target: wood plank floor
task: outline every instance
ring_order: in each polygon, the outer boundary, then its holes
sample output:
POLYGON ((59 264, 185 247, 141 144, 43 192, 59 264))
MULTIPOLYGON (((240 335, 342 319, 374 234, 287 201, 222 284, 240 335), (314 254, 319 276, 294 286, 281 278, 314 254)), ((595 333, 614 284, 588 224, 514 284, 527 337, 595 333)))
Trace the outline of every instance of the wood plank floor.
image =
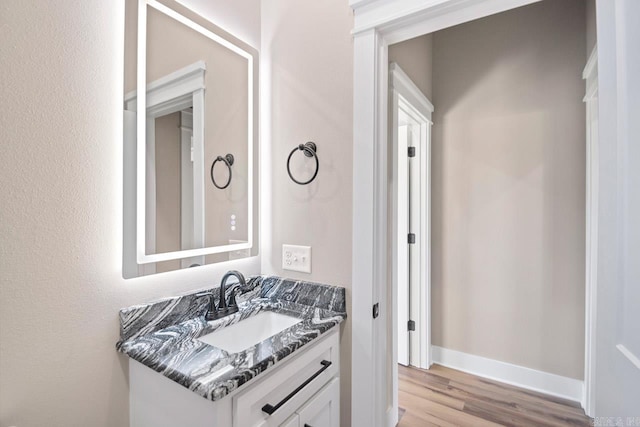
POLYGON ((410 367, 399 366, 399 403, 401 416, 398 427, 446 426, 588 426, 593 424, 577 403, 508 385, 437 365, 433 365, 428 371, 410 367))

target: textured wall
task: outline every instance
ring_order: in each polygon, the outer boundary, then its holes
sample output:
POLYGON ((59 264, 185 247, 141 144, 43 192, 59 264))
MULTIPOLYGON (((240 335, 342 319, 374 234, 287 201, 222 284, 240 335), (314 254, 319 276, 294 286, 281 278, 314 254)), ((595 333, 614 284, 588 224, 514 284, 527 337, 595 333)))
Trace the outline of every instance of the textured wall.
MULTIPOLYGON (((262 142, 265 192, 262 215, 264 226, 263 243, 263 273, 329 283, 347 287, 348 309, 350 315, 352 214, 352 141, 353 53, 351 31, 353 24, 352 13, 345 0, 328 0, 304 2, 304 7, 297 0, 271 0, 262 4, 262 55, 263 89, 272 91, 263 93, 262 142), (317 142, 321 169, 315 181, 305 187, 290 181, 286 171, 286 158, 296 145, 310 140, 317 142), (282 243, 312 246, 312 274, 281 270, 282 243)), ((342 426, 350 426, 350 319, 347 319, 342 335, 341 373, 342 397, 342 426)), ((291 162, 299 180, 310 177, 300 154, 291 162)))
POLYGON ((545 1, 435 33, 433 35, 433 87, 434 91, 432 236, 433 344, 448 348, 574 378, 583 378, 584 342, 585 117, 584 84, 580 76, 585 63, 585 0, 545 1))
POLYGON ((118 338, 118 309, 126 306, 218 283, 223 273, 232 267, 253 275, 259 273, 259 258, 129 280, 121 278, 122 235, 122 104, 123 82, 123 3, 98 0, 45 2, 38 0, 0 3, 0 124, 2 131, 0 182, 0 399, 0 426, 39 427, 120 427, 128 425, 128 392, 127 359, 115 352, 115 343, 118 338))

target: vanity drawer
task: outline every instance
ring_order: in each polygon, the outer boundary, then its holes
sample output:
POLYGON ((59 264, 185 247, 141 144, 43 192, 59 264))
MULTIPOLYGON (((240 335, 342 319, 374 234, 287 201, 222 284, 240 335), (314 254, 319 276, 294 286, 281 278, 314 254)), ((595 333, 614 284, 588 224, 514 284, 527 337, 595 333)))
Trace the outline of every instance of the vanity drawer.
POLYGON ((339 352, 338 329, 334 330, 314 343, 308 344, 309 348, 299 350, 287 360, 274 367, 272 373, 265 373, 265 377, 254 384, 246 384, 247 390, 239 393, 233 397, 233 427, 256 427, 279 426, 326 384, 339 374, 339 352))

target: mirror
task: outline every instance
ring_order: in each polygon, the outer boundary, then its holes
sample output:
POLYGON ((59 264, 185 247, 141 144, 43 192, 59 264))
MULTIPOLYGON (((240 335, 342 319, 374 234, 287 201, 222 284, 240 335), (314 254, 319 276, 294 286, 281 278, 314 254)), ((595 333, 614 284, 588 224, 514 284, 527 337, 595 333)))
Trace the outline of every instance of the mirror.
POLYGON ((125 0, 124 183, 124 234, 123 271, 126 278, 257 255, 257 167, 257 51, 173 0, 125 0))

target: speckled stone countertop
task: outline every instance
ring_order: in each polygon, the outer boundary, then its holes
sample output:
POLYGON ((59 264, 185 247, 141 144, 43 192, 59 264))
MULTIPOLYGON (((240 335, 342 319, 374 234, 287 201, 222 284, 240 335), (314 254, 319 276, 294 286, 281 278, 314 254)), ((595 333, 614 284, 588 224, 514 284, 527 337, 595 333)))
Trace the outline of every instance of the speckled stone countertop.
POLYGON ((204 318, 209 299, 195 296, 200 292, 169 298, 159 301, 127 308, 120 311, 121 339, 117 344, 118 350, 207 399, 214 401, 219 400, 268 369, 276 363, 342 322, 346 317, 344 288, 309 282, 297 281, 271 276, 256 276, 248 279, 248 284, 253 287, 252 291, 238 296, 239 312, 208 323, 204 318), (230 353, 196 339, 264 311, 272 311, 299 318, 300 322, 257 344, 237 353, 230 353))

